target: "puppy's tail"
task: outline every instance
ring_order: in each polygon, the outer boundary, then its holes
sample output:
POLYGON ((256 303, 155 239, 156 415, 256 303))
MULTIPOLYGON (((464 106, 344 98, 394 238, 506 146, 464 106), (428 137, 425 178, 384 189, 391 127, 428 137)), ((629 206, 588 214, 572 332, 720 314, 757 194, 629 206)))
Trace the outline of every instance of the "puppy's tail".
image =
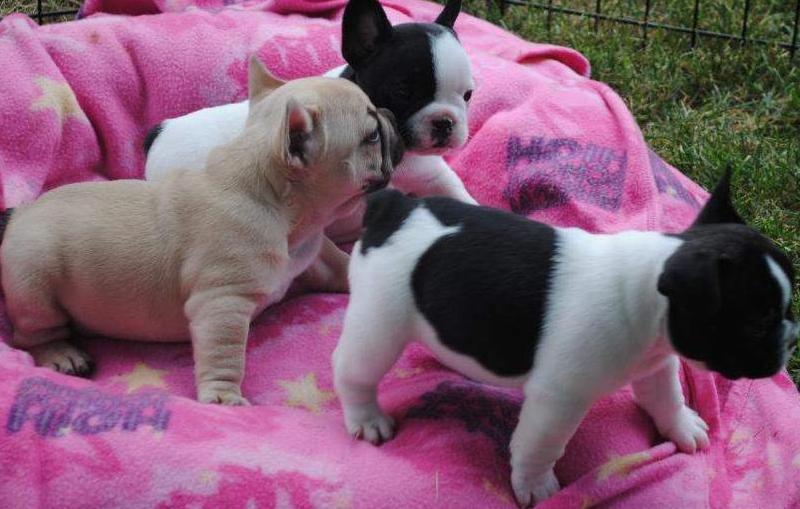
POLYGON ((0 212, 0 241, 1 243, 4 236, 5 230, 11 218, 14 209, 10 208, 0 212))

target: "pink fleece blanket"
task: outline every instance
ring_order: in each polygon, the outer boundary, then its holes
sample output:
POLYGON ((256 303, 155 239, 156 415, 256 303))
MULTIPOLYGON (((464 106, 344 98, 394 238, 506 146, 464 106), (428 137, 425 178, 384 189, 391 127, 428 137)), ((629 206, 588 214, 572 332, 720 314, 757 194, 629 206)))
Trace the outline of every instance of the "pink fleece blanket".
MULTIPOLYGON (((347 295, 308 295, 271 308, 253 323, 243 390, 255 407, 226 408, 195 403, 190 345, 158 345, 106 340, 80 340, 99 365, 93 380, 79 380, 34 367, 28 355, 0 343, 0 507, 309 507, 332 508, 514 507, 508 483, 508 443, 519 409, 521 394, 473 383, 439 365, 421 346, 409 349, 381 385, 381 399, 400 422, 398 438, 378 448, 347 437, 332 386, 329 359, 340 331, 347 295)), ((7 207, 30 201, 46 190, 69 182, 143 176, 143 133, 158 121, 203 107, 243 99, 247 54, 256 50, 274 73, 286 78, 317 74, 341 63, 338 24, 344 0, 268 1, 222 7, 218 1, 196 2, 210 9, 191 8, 186 0, 88 1, 84 16, 103 10, 129 13, 182 11, 135 18, 99 15, 77 22, 39 27, 23 16, 9 16, 0 23, 0 129, 0 205, 7 207)), ((623 101, 606 85, 589 79, 589 63, 574 50, 525 42, 484 22, 462 15, 456 26, 473 62, 478 85, 470 110, 471 142, 448 158, 477 200, 554 224, 579 226, 595 231, 634 229, 678 230, 689 223, 707 194, 651 152, 623 101)), ((800 397, 785 373, 768 380, 731 382, 684 366, 683 378, 687 399, 711 426, 712 448, 697 455, 680 454, 657 434, 649 418, 635 406, 627 388, 596 403, 555 468, 564 489, 541 508, 760 508, 800 506, 800 397)), ((441 7, 414 0, 387 3, 391 21, 431 20, 441 7)), ((8 339, 11 327, 3 317, 0 338, 8 339)))

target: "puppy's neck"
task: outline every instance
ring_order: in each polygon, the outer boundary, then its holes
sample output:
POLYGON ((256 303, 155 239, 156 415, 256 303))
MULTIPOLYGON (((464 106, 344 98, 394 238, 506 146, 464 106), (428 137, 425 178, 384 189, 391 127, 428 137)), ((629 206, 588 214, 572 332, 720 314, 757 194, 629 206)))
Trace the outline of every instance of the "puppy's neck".
POLYGON ((272 208, 285 220, 288 227, 287 233, 290 247, 302 243, 312 235, 321 234, 324 228, 332 219, 333 210, 327 210, 323 205, 326 201, 318 198, 301 182, 290 179, 290 171, 283 160, 281 153, 273 147, 280 147, 279 143, 273 143, 264 132, 256 133, 247 131, 229 144, 215 150, 210 154, 205 174, 215 181, 216 188, 247 197, 262 206, 272 208))
POLYGON ((594 281, 607 292, 603 299, 617 304, 619 313, 623 315, 630 331, 637 337, 636 341, 648 342, 664 334, 668 307, 668 300, 658 292, 658 280, 666 261, 683 243, 681 239, 655 232, 627 231, 614 234, 571 234, 566 237, 574 242, 586 243, 581 249, 573 249, 576 258, 572 261, 576 267, 586 266, 585 254, 590 252, 595 261, 590 272, 583 277, 588 281, 594 281))

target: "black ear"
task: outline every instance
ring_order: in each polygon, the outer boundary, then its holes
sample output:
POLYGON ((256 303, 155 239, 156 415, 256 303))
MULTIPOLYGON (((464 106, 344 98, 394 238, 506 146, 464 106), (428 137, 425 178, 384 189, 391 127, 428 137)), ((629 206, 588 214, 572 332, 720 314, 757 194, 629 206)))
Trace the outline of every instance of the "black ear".
POLYGON ((435 23, 452 29, 457 17, 460 12, 462 3, 461 0, 448 0, 443 10, 436 19, 435 23))
POLYGON ((391 38, 393 29, 380 3, 376 0, 350 0, 344 10, 342 25, 342 54, 347 63, 355 69, 359 68, 362 64, 377 48, 380 44, 391 38))
POLYGON ((670 303, 708 313, 714 313, 721 307, 720 271, 724 262, 719 255, 684 245, 675 252, 666 262, 663 271, 658 280, 657 287, 658 291, 669 299, 670 303))
POLYGON ((745 224, 745 221, 739 216, 732 203, 730 193, 730 186, 732 171, 730 163, 726 168, 722 177, 716 186, 709 199, 704 206, 695 220, 692 226, 703 224, 734 223, 745 224))

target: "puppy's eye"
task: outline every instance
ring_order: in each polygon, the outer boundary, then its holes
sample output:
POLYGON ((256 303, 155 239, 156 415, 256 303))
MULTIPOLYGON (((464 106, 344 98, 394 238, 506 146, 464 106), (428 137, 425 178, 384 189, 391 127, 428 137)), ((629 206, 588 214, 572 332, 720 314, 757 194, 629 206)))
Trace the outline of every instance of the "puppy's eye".
POLYGON ((366 144, 375 144, 379 142, 381 137, 380 132, 378 128, 376 128, 372 133, 365 138, 364 138, 363 142, 366 144))
POLYGON ((472 90, 468 90, 468 91, 464 93, 463 98, 465 102, 469 102, 472 96, 472 90))

